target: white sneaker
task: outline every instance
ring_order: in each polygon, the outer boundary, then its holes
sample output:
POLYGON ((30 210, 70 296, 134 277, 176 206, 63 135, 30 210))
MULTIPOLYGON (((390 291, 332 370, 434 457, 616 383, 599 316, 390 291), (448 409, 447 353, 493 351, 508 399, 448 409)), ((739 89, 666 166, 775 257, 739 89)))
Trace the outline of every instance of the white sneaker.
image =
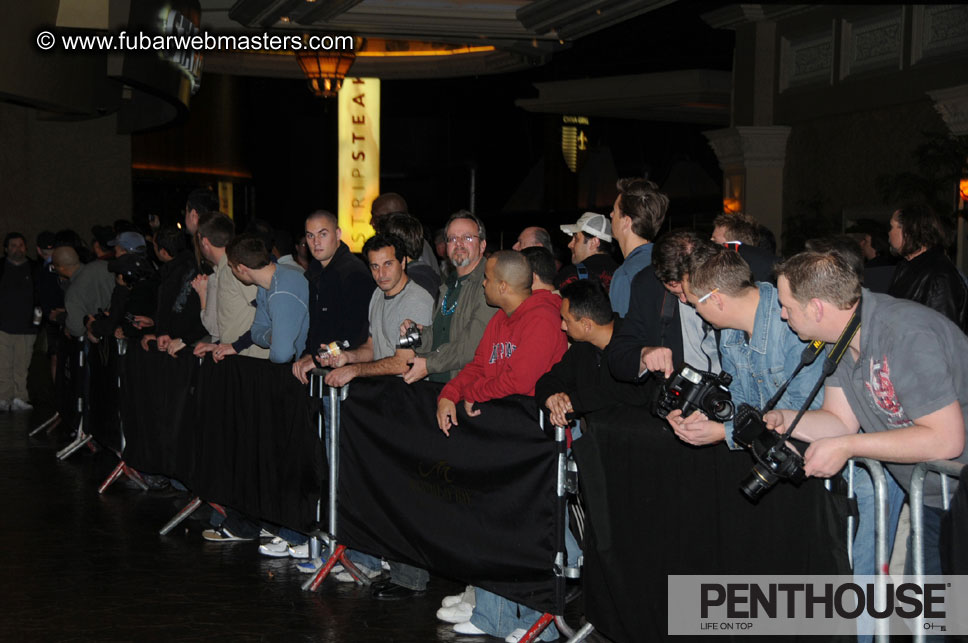
POLYGON ((506 643, 518 643, 521 639, 528 631, 522 628, 517 628, 508 635, 505 639, 506 643))
POLYGON ((275 534, 272 533, 263 528, 260 531, 260 533, 259 537, 262 538, 275 538, 275 534))
MULTIPOLYGON (((367 578, 371 579, 381 574, 383 570, 373 570, 363 565, 356 564, 356 566, 367 578)), ((334 576, 338 582, 347 583, 353 583, 357 581, 349 572, 344 570, 334 576)))
POLYGON ((483 635, 487 633, 480 629, 468 621, 453 625, 453 629, 456 633, 468 635, 483 635))
POLYGON ((455 595, 446 596, 442 599, 441 606, 444 607, 450 607, 459 603, 467 603, 473 607, 476 602, 476 597, 474 587, 468 584, 463 592, 455 595))
POLYGON ((0 400, 0 412, 6 412, 10 410, 10 402, 6 400, 0 400))
POLYGON ((289 545, 287 549, 287 553, 290 557, 298 559, 304 559, 309 558, 309 543, 307 542, 300 545, 289 545))
POLYGON ((274 537, 270 542, 260 545, 258 549, 260 554, 271 557, 287 557, 289 554, 289 543, 280 537, 274 537))
POLYGON ((33 406, 27 402, 19 398, 14 398, 10 404, 10 410, 15 411, 28 411, 33 409, 33 406))
POLYGON ((436 613, 437 618, 441 621, 454 624, 461 623, 469 621, 473 613, 474 607, 466 603, 461 602, 454 605, 439 608, 436 613))

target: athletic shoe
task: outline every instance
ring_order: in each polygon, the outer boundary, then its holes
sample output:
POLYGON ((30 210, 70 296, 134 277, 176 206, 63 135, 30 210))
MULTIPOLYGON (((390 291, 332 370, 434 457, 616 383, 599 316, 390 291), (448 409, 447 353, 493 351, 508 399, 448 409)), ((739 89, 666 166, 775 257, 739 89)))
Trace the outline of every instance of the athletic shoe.
POLYGON ((483 635, 487 633, 480 629, 468 621, 453 625, 453 630, 457 633, 467 635, 483 635))
POLYGON ((456 624, 469 621, 472 615, 474 607, 466 603, 461 602, 454 605, 443 607, 437 610, 436 615, 438 619, 447 623, 456 624))
POLYGON ((260 554, 271 557, 287 557, 289 554, 288 550, 289 546, 288 542, 281 538, 275 537, 270 542, 260 545, 258 549, 260 554))
POLYGON ((208 529, 203 531, 202 535, 205 540, 212 542, 230 542, 251 541, 255 538, 247 538, 233 535, 224 525, 216 529, 208 529))
POLYGON ((260 531, 259 537, 262 538, 276 538, 275 534, 272 533, 263 528, 260 531))
MULTIPOLYGON (((370 579, 377 577, 382 573, 382 570, 373 570, 364 565, 356 564, 357 569, 365 576, 370 579)), ((349 572, 345 570, 335 575, 335 577, 338 582, 347 583, 353 583, 357 581, 349 572)))
POLYGON ((517 628, 505 638, 506 643, 518 643, 528 631, 522 628, 517 628))
POLYGON ((446 596, 442 599, 441 606, 444 607, 450 607, 460 603, 466 603, 473 607, 476 602, 475 588, 469 584, 462 593, 446 596))
POLYGON ((289 545, 286 552, 290 557, 298 559, 304 559, 309 558, 309 543, 307 542, 300 545, 289 545))
MULTIPOLYGON (((310 574, 316 573, 323 566, 323 559, 319 558, 313 559, 298 563, 295 566, 299 572, 310 574)), ((343 566, 338 563, 331 569, 331 573, 337 574, 344 571, 343 566)))
POLYGON ((0 400, 0 412, 6 412, 10 410, 10 402, 7 400, 0 400))
POLYGON ((10 411, 28 411, 33 409, 33 406, 27 402, 19 398, 14 398, 10 404, 10 411))

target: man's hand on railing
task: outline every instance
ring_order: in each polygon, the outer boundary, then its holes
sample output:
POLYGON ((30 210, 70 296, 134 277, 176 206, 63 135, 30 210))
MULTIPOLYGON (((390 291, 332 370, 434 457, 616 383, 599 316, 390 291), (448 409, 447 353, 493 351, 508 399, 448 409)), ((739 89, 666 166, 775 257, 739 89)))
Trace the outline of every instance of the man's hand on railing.
POLYGON ((156 339, 156 336, 153 334, 147 334, 142 337, 140 344, 143 350, 149 350, 149 342, 156 339))
POLYGON ((804 454, 804 470, 806 475, 821 478, 830 478, 838 474, 844 467, 848 459, 853 455, 849 447, 850 441, 854 436, 839 436, 841 437, 824 438, 811 443, 804 454))
POLYGON ((180 338, 175 338, 170 341, 166 351, 169 355, 174 357, 176 354, 186 346, 185 342, 180 338))
POLYGON ((574 411, 570 398, 566 393, 561 392, 549 396, 545 402, 545 405, 550 412, 549 417, 554 425, 564 427, 570 424, 565 415, 574 411))
POLYGON ((347 384, 355 378, 359 373, 359 368, 356 364, 339 367, 331 371, 325 376, 324 381, 328 386, 338 388, 347 384))
POLYGON ((426 364, 426 358, 418 356, 414 356, 408 363, 411 364, 411 368, 403 375, 404 383, 411 384, 428 376, 428 372, 426 364))
POLYGON ((172 340, 170 336, 166 334, 157 337, 156 340, 158 350, 163 352, 167 351, 168 347, 172 340))
POLYGON ((294 377, 303 384, 308 384, 308 378, 307 376, 316 366, 312 355, 307 355, 294 362, 292 369, 292 373, 294 377))
POLYGON ((199 358, 203 357, 207 353, 213 352, 218 345, 214 343, 200 342, 195 347, 193 350, 193 355, 199 358))
POLYGON ((238 354, 231 344, 220 344, 212 351, 213 358, 215 362, 219 362, 227 356, 238 354))

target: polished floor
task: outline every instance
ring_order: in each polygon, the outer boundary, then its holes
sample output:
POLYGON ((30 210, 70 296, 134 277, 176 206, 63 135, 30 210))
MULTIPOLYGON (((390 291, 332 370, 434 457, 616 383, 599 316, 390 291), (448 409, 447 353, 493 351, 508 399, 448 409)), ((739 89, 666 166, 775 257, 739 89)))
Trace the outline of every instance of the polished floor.
POLYGON ((356 642, 499 641, 495 638, 458 636, 433 616, 442 597, 462 589, 456 582, 434 577, 425 596, 402 602, 378 602, 369 598, 367 589, 327 579, 316 594, 302 591, 299 586, 306 577, 295 570, 290 559, 271 559, 261 556, 253 543, 213 544, 201 539, 202 523, 188 520, 167 536, 158 536, 158 530, 175 512, 175 497, 154 492, 144 492, 116 484, 99 496, 96 488, 117 463, 113 453, 81 450, 62 463, 55 458, 55 450, 68 441, 62 429, 28 438, 29 431, 51 413, 39 408, 31 413, 0 413, 0 515, 4 516, 0 550, 0 641, 287 641, 356 642))

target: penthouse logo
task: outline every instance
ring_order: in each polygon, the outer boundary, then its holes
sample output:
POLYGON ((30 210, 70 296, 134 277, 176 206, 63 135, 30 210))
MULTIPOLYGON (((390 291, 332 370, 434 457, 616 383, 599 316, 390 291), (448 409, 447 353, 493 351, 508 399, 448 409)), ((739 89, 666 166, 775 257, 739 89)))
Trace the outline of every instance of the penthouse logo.
POLYGON ((916 584, 912 582, 897 584, 887 583, 881 588, 874 582, 863 585, 849 582, 841 584, 827 583, 820 585, 804 583, 769 583, 765 585, 746 583, 705 583, 701 584, 700 615, 703 619, 712 618, 741 619, 765 616, 769 618, 814 618, 819 615, 828 620, 836 615, 844 619, 856 619, 866 612, 872 618, 884 619, 895 615, 905 618, 925 617, 935 619, 946 619, 945 605, 947 584, 939 583, 916 584))
POLYGON ((668 605, 669 635, 683 635, 737 633, 774 636, 802 633, 824 635, 885 633, 907 635, 917 632, 944 632, 950 634, 968 634, 968 576, 933 576, 917 577, 808 575, 799 576, 670 576, 668 605))

